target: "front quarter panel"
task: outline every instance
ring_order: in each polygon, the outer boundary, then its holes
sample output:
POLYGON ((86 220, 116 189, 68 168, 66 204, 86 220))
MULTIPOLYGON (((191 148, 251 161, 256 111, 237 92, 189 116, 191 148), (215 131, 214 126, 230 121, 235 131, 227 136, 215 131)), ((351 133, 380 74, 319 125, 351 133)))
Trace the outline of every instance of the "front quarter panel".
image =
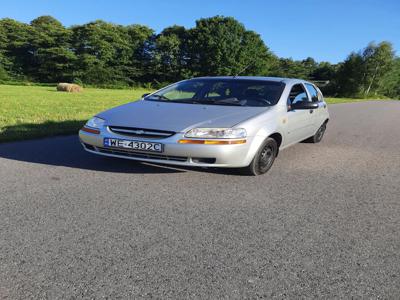
POLYGON ((284 120, 284 112, 281 107, 275 106, 270 109, 264 113, 257 116, 251 119, 245 121, 239 124, 235 127, 245 128, 248 133, 248 136, 252 136, 251 143, 249 146, 249 150, 246 157, 246 161, 249 165, 256 153, 266 138, 275 133, 279 133, 282 137, 282 144, 284 141, 284 133, 282 125, 284 120))

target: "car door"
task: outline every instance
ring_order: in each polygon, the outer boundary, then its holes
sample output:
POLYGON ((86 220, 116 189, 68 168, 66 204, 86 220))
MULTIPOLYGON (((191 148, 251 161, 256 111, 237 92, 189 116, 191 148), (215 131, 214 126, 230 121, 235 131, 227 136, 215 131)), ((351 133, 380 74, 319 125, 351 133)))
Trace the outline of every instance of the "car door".
POLYGON ((303 140, 313 135, 314 133, 314 120, 313 116, 314 110, 305 109, 291 109, 292 104, 301 101, 306 101, 310 102, 311 100, 308 95, 305 88, 302 84, 295 84, 291 89, 289 96, 287 100, 287 113, 286 136, 289 145, 303 140))

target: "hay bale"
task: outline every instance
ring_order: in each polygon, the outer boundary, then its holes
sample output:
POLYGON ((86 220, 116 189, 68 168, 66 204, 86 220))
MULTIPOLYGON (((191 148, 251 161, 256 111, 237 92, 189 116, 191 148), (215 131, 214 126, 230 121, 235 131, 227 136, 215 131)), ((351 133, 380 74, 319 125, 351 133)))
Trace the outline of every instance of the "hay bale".
POLYGON ((59 83, 57 86, 57 91, 72 92, 80 92, 84 89, 82 87, 76 84, 64 83, 59 83))
POLYGON ((59 83, 57 86, 57 91, 67 91, 67 89, 68 83, 59 83))

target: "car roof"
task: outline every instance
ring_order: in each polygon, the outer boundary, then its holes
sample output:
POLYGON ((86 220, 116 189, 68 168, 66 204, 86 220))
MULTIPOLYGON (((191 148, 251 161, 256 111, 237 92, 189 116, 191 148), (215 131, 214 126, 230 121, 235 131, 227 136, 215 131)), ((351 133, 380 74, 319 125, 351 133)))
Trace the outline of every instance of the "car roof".
POLYGON ((309 82, 301 79, 292 78, 274 77, 254 76, 206 76, 204 77, 200 77, 190 78, 193 79, 207 79, 214 80, 212 79, 219 80, 217 79, 233 80, 237 79, 244 80, 252 80, 269 81, 282 82, 287 84, 302 83, 307 83, 309 82))

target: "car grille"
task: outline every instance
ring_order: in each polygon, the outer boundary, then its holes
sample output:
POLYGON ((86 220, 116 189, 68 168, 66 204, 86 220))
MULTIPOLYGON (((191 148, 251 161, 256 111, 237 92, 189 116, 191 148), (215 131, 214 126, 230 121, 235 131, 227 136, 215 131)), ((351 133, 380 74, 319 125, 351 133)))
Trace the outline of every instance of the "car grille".
POLYGON ((126 127, 114 126, 109 126, 109 130, 120 135, 123 135, 133 137, 151 139, 160 139, 169 137, 175 134, 175 132, 171 131, 158 130, 139 128, 126 127))
POLYGON ((149 159, 167 160, 172 161, 177 161, 184 162, 188 160, 188 157, 174 156, 169 156, 160 154, 148 153, 139 152, 126 150, 118 149, 106 148, 100 147, 96 147, 99 152, 108 154, 112 154, 129 157, 149 159))

